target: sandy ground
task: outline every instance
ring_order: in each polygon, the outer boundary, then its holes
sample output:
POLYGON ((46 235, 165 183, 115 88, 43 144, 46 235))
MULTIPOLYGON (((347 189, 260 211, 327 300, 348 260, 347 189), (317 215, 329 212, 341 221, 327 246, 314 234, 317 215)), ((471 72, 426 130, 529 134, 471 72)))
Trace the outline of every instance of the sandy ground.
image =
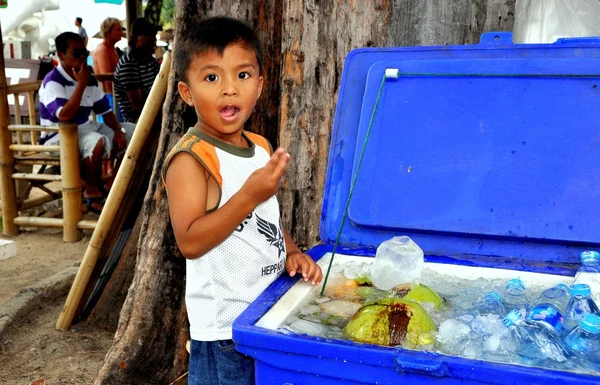
MULTIPOLYGON (((105 355, 112 343, 113 333, 101 330, 94 330, 82 325, 76 325, 68 332, 56 331, 55 325, 67 296, 44 303, 35 311, 12 324, 0 338, 0 385, 28 385, 37 380, 42 380, 34 384, 92 384, 105 355)), ((13 238, 16 243, 17 256, 0 262, 0 303, 4 303, 18 293, 20 289, 27 287, 40 280, 51 276, 81 261, 92 233, 87 231, 79 242, 67 244, 62 242, 62 229, 30 229, 13 238)), ((97 215, 88 213, 84 219, 97 219, 97 215)))

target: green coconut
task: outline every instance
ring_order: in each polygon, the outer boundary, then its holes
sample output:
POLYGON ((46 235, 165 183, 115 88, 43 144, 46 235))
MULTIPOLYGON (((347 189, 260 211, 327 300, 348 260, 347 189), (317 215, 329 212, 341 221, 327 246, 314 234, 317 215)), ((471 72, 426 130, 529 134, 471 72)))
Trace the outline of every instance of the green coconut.
POLYGON ((386 298, 367 303, 353 316, 343 330, 346 337, 355 341, 388 346, 400 345, 405 339, 416 346, 421 344, 419 336, 424 333, 428 333, 435 330, 435 325, 427 313, 418 303, 402 299, 386 298))
POLYGON ((434 291, 425 285, 419 284, 402 284, 397 286, 390 290, 388 296, 392 298, 402 298, 402 299, 421 303, 428 302, 433 304, 435 308, 439 308, 444 302, 442 297, 441 297, 434 291))

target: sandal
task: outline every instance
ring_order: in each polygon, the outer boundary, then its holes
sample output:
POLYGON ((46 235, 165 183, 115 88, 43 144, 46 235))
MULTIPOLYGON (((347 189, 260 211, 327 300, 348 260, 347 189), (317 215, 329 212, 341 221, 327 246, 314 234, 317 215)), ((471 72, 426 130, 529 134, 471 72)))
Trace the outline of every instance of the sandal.
POLYGON ((103 207, 104 209, 105 199, 102 197, 84 197, 86 205, 87 205, 89 211, 90 211, 97 214, 101 214, 103 207), (94 203, 102 205, 102 208, 98 208, 93 206, 94 203))

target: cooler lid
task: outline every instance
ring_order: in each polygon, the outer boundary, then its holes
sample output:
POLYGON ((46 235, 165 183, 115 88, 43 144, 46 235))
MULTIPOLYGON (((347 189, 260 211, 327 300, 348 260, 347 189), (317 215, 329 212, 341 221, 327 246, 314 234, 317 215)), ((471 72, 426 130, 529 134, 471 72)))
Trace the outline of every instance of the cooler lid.
POLYGON ((477 254, 568 261, 576 261, 579 249, 600 246, 600 74, 600 39, 562 39, 551 45, 513 45, 511 33, 489 33, 483 35, 480 44, 468 46, 360 49, 352 51, 345 60, 333 130, 321 224, 321 239, 330 244, 335 241, 371 118, 373 122, 340 240, 342 245, 376 246, 384 240, 399 234, 409 234, 428 254, 477 254), (380 90, 385 69, 397 68, 401 75, 396 79, 387 79, 380 90), (375 116, 373 112, 378 95, 379 99, 375 116))

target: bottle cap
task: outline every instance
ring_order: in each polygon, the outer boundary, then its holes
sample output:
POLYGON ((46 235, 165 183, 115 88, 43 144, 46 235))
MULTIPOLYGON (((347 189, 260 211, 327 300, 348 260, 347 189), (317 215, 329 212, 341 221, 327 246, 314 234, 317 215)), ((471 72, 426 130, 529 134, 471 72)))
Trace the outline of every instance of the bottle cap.
POLYGON ((496 301, 500 303, 502 303, 502 298, 498 293, 494 292, 489 292, 486 294, 486 298, 488 298, 492 300, 496 301))
POLYGON ((580 255, 580 261, 583 263, 589 263, 600 262, 600 255, 598 252, 594 251, 583 251, 580 255))
POLYGON ((587 297, 591 295, 591 291, 590 287, 586 284, 572 284, 570 288, 570 295, 573 296, 582 296, 587 297))
POLYGON ((514 278, 507 281, 506 288, 512 287, 516 287, 520 286, 522 289, 526 289, 522 280, 518 278, 514 278))
POLYGON ((507 327, 509 327, 519 320, 523 318, 523 316, 519 310, 518 309, 514 309, 508 313, 503 320, 503 324, 507 327))
POLYGON ((579 320, 579 325, 581 329, 589 333, 594 334, 600 334, 600 317, 594 314, 588 313, 583 318, 579 320))

